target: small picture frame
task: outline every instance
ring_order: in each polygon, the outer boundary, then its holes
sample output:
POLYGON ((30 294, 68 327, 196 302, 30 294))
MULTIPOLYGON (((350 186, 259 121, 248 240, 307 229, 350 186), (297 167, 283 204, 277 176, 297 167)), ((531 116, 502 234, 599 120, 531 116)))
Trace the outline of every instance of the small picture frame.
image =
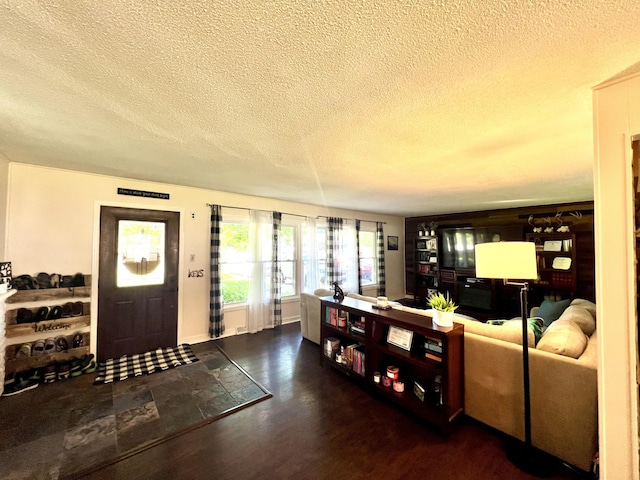
POLYGON ((388 236, 387 250, 398 250, 398 236, 388 236))
POLYGON ((387 343, 396 346, 405 350, 410 351, 412 343, 413 335, 412 331, 393 326, 389 326, 389 329, 387 337, 387 343))

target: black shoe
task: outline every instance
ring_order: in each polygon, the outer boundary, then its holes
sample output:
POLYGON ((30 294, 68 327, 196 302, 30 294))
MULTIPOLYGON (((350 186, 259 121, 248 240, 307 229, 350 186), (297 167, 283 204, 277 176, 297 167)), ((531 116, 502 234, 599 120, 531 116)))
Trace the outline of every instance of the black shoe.
POLYGON ((93 359, 94 355, 92 354, 87 354, 80 358, 74 359, 71 363, 71 376, 75 376, 80 375, 83 371, 89 367, 93 359), (75 372, 78 375, 74 375, 75 372))
POLYGON ((39 383, 38 381, 30 379, 20 374, 21 375, 16 375, 14 382, 10 383, 4 387, 3 396, 12 396, 34 388, 38 387, 39 383))

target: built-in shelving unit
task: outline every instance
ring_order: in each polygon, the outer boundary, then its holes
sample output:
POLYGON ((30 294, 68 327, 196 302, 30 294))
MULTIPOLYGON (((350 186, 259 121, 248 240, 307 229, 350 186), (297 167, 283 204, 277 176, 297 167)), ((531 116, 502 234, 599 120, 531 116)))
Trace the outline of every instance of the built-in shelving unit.
POLYGON ((438 241, 437 236, 420 236, 415 239, 415 276, 414 299, 415 304, 421 306, 426 306, 427 298, 433 293, 437 292, 439 284, 438 251, 438 241))
POLYGON ((575 298, 577 289, 577 254, 576 235, 569 233, 557 233, 530 233, 526 235, 526 240, 535 243, 538 274, 538 278, 531 283, 532 295, 538 293, 539 297, 551 296, 555 298, 575 298))

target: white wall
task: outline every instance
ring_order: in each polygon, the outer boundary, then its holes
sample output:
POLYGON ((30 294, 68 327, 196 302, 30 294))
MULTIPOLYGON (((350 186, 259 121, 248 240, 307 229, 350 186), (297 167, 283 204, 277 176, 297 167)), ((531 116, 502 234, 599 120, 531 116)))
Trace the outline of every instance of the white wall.
POLYGON ((0 261, 7 261, 4 252, 6 237, 7 204, 8 179, 9 163, 7 159, 2 155, 0 153, 0 261))
POLYGON ((640 71, 632 68, 625 77, 606 82, 594 90, 595 184, 595 227, 597 312, 599 347, 598 381, 599 387, 599 429, 601 478, 618 479, 638 479, 638 448, 636 367, 637 363, 636 328, 635 242, 631 160, 631 135, 640 134, 640 71))
MULTIPOLYGON (((35 275, 39 272, 70 274, 78 272, 93 274, 92 329, 92 345, 96 344, 95 340, 97 309, 97 269, 100 205, 170 210, 181 212, 181 275, 179 287, 180 302, 178 336, 179 341, 192 343, 207 340, 209 295, 208 277, 187 277, 189 269, 203 269, 208 273, 209 245, 209 203, 238 207, 271 210, 307 216, 335 216, 385 222, 385 235, 399 236, 399 251, 385 252, 387 284, 387 294, 391 299, 404 297, 404 218, 349 210, 333 209, 310 205, 180 186, 163 184, 42 167, 18 163, 9 163, 6 245, 6 259, 12 262, 14 275, 25 274, 35 275), (164 200, 117 195, 118 187, 171 194, 169 200, 164 200), (188 261, 193 253, 195 261, 188 261)), ((225 313, 227 334, 234 334, 236 328, 245 326, 246 311, 233 310, 225 313)), ((299 319, 299 301, 283 303, 283 322, 299 319)))

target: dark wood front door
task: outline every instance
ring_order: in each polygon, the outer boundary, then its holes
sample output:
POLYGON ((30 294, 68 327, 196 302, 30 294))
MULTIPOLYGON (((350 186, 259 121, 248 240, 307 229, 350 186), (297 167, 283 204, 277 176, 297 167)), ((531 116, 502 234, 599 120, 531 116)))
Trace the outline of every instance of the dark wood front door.
POLYGON ((150 351, 160 347, 177 346, 177 313, 179 238, 179 213, 174 212, 111 207, 101 207, 97 345, 98 359, 101 360, 150 351))

